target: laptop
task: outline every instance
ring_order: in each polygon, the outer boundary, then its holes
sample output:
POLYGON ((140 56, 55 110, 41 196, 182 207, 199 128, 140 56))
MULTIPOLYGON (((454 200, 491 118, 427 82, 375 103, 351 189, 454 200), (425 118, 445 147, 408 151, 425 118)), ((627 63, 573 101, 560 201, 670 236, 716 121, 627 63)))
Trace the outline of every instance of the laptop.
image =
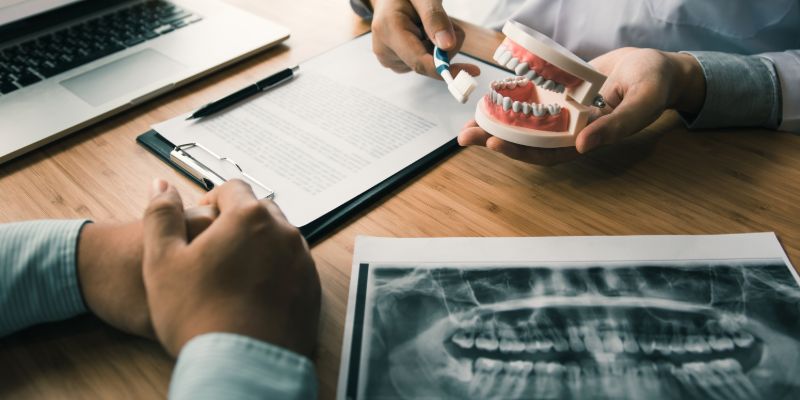
POLYGON ((0 0, 0 164, 109 116, 153 98, 201 76, 281 42, 289 37, 288 29, 221 2, 212 0, 0 0))

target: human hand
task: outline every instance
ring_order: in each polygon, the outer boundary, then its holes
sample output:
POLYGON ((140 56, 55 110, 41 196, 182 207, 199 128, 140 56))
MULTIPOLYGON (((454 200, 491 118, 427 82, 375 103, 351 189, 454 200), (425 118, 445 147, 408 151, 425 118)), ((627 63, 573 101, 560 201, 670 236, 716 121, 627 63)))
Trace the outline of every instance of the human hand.
MULTIPOLYGON (((442 6, 442 0, 371 0, 374 11, 372 23, 372 37, 373 51, 382 65, 398 73, 413 71, 437 79, 441 79, 435 68, 432 53, 432 46, 423 41, 425 37, 431 42, 447 52, 451 58, 460 50, 466 35, 458 25, 453 24, 442 6), (421 21, 424 32, 418 27, 421 21)), ((463 63, 452 63, 451 72, 454 77, 463 69, 473 76, 477 76, 481 73, 478 65, 463 63)))
MULTIPOLYGON (((143 244, 143 224, 140 220, 127 223, 93 223, 85 225, 81 232, 78 247, 77 268, 82 296, 89 310, 109 325, 126 332, 150 338, 154 337, 142 274, 143 244)), ((216 216, 216 212, 212 207, 206 206, 187 209, 185 213, 185 224, 189 241, 209 226, 216 216)))
POLYGON ((186 239, 185 225, 178 223, 184 218, 181 198, 175 188, 159 180, 154 183, 154 195, 144 217, 144 281, 154 329, 159 340, 171 355, 177 355, 185 344, 195 336, 215 332, 230 332, 269 342, 307 356, 311 355, 316 342, 320 303, 320 288, 318 276, 306 243, 299 231, 288 222, 278 207, 271 200, 257 201, 249 185, 237 180, 231 181, 209 192, 202 202, 219 210, 219 215, 210 226, 189 244, 186 239))
POLYGON ((693 56, 686 54, 672 53, 649 49, 623 48, 608 53, 593 60, 591 64, 608 78, 600 92, 607 103, 607 108, 595 110, 590 123, 576 135, 576 147, 549 149, 528 147, 505 141, 487 133, 473 121, 467 123, 458 138, 460 146, 481 145, 502 153, 512 158, 535 164, 550 165, 569 161, 602 145, 611 144, 640 131, 655 121, 667 108, 689 113, 698 113, 705 99, 705 80, 701 67, 693 56))

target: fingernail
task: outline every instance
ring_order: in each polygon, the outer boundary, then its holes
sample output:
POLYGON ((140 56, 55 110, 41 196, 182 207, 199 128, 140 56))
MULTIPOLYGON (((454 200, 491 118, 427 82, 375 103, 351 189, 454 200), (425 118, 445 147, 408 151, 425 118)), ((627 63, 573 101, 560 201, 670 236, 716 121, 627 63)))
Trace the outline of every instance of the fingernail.
POLYGON ((452 47, 454 40, 451 33, 445 30, 442 30, 435 33, 435 39, 437 46, 444 49, 448 49, 452 47))
POLYGON ((157 178, 153 180, 152 185, 151 194, 151 198, 155 197, 163 193, 167 190, 169 185, 166 181, 157 178))

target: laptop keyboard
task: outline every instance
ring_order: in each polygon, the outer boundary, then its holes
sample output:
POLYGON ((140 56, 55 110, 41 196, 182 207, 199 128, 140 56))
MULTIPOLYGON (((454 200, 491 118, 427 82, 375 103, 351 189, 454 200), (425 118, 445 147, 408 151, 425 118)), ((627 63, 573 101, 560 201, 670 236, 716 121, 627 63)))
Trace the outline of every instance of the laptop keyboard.
POLYGON ((158 0, 151 0, 134 5, 36 38, 14 46, 0 49, 0 94, 7 94, 50 77, 176 30, 203 19, 201 17, 166 1, 158 0))

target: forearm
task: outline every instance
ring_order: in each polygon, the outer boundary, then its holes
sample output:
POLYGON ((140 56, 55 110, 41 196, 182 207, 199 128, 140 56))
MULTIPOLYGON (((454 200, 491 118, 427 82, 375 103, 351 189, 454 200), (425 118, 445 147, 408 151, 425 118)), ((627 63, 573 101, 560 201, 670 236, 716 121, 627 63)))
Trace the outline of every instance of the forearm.
POLYGON ((87 220, 66 221, 47 220, 0 225, 0 337, 36 324, 66 319, 86 312, 86 308, 82 300, 76 267, 77 245, 80 232, 87 220))

